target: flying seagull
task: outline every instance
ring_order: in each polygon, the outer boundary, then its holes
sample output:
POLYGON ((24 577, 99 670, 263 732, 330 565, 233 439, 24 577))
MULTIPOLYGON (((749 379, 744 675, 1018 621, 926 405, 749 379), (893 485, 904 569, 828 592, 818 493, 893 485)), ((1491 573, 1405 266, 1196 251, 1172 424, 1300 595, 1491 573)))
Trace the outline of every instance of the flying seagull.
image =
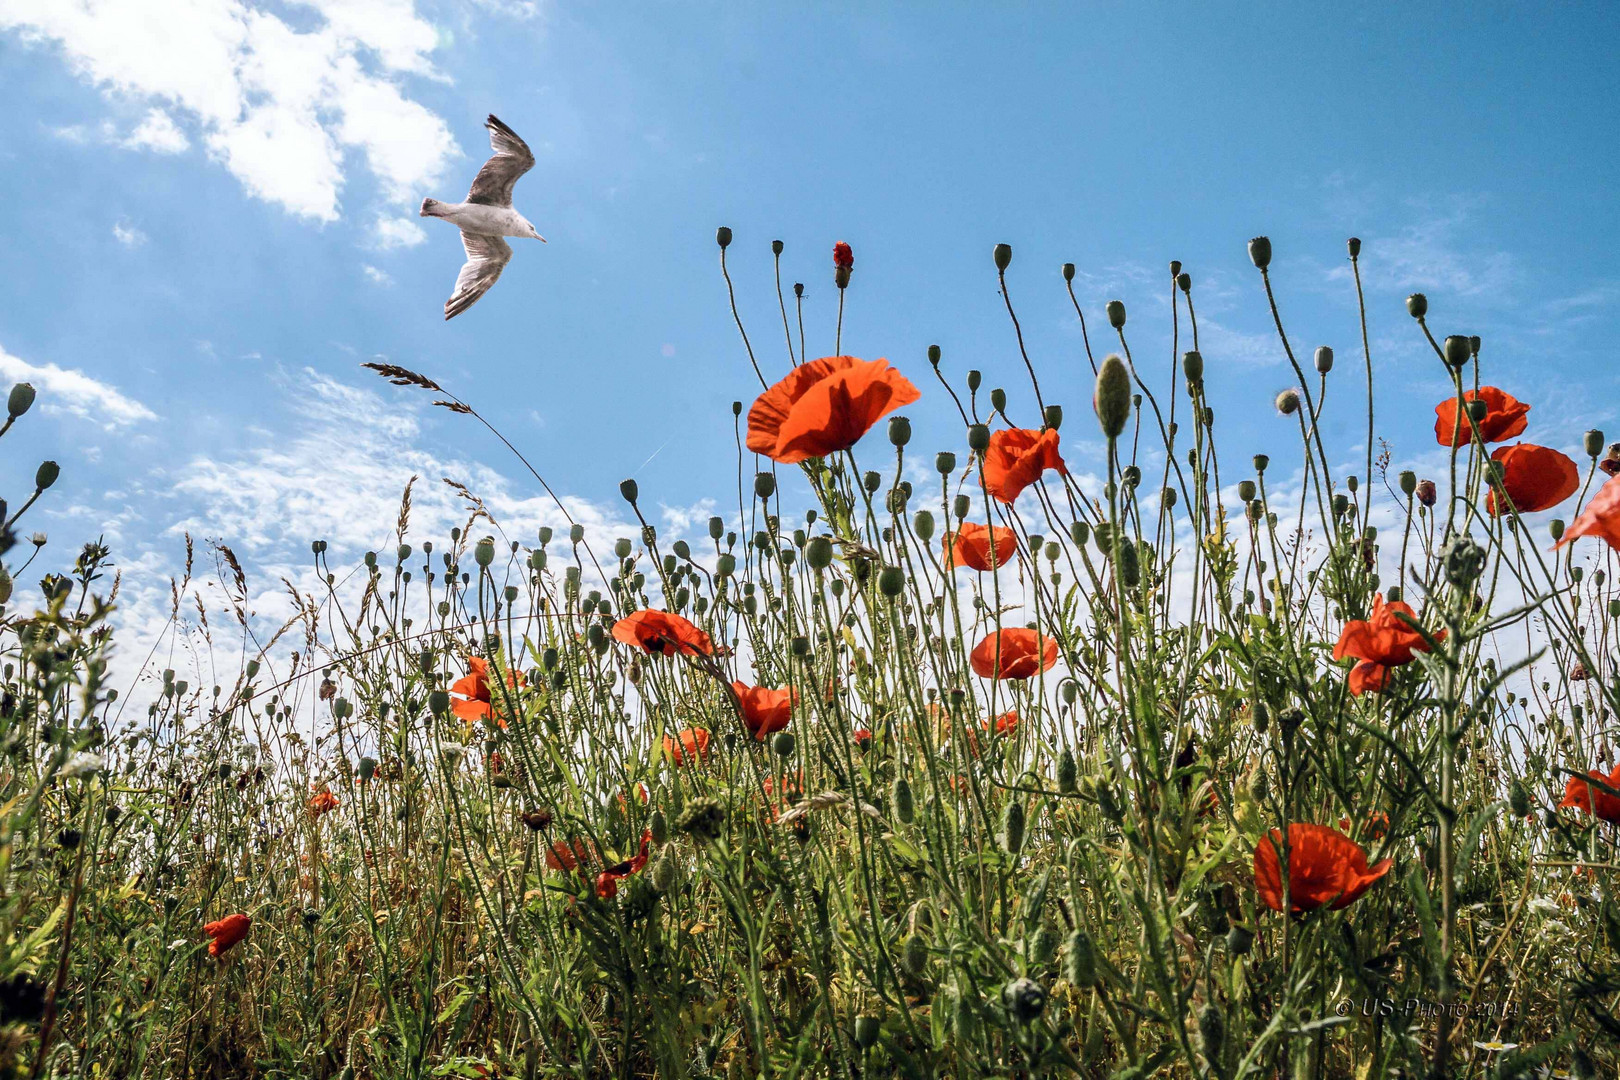
POLYGON ((467 258, 458 275, 454 291, 443 307, 446 321, 467 310, 492 287, 512 257, 512 249, 502 237, 534 238, 546 242, 531 223, 512 208, 512 192, 516 181, 534 165, 534 156, 520 137, 491 113, 485 120, 494 154, 480 169, 464 202, 450 203, 424 198, 419 215, 445 219, 459 227, 467 258))

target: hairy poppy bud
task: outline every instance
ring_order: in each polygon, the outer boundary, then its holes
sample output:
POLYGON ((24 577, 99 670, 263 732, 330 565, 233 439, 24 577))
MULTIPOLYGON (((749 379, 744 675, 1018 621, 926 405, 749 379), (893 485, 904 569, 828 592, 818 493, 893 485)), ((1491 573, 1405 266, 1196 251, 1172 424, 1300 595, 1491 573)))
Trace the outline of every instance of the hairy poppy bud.
POLYGON ((1452 539, 1440 553, 1447 580, 1456 587, 1465 590, 1470 589, 1483 571, 1487 553, 1478 543, 1464 535, 1452 539))
POLYGON ((912 790, 905 776, 898 776, 894 782, 892 790, 892 803, 896 818, 903 824, 910 824, 914 818, 914 802, 912 790))
POLYGON ((1025 812, 1022 802, 1015 798, 1007 803, 1004 811, 1002 835, 1003 845, 1010 854, 1017 855, 1022 850, 1025 834, 1025 812))
POLYGON ((1026 944, 1026 955, 1030 963, 1037 966, 1043 966, 1049 963, 1056 954, 1061 941, 1056 927, 1049 923, 1043 923, 1026 944))
POLYGON ((58 464, 52 460, 48 460, 41 463, 36 472, 35 481, 35 488, 42 491, 51 487, 56 481, 60 472, 58 464))
POLYGON ((971 450, 982 452, 988 448, 990 441, 990 431, 987 425, 980 423, 969 426, 968 441, 971 450))
POLYGON ((1127 320, 1126 309, 1122 301, 1116 300, 1109 300, 1105 308, 1106 314, 1111 327, 1117 330, 1122 329, 1127 320))
POLYGON ((1134 588, 1140 583, 1140 569, 1138 548, 1134 542, 1125 537, 1118 546, 1118 563, 1121 581, 1126 588, 1134 588))
POLYGON ((1002 994, 1003 1005, 1018 1022, 1026 1024, 1032 1022, 1040 1016, 1046 1005, 1046 991, 1036 982, 1028 978, 1018 978, 1006 984, 1002 994))
POLYGON ((910 420, 903 416, 892 416, 889 421, 888 433, 891 444, 897 447, 904 447, 909 443, 912 433, 910 420))
POLYGON ((1200 352, 1191 349, 1183 354, 1182 363, 1184 375, 1190 384, 1196 386, 1202 384, 1204 371, 1204 363, 1200 352))
POLYGON ((863 1015, 856 1018, 854 1032, 854 1042, 862 1049, 868 1049, 875 1044, 880 1033, 880 1022, 878 1018, 868 1015, 863 1015))
POLYGON ((1598 429, 1591 429, 1584 434, 1584 449, 1588 456, 1595 459, 1602 453, 1604 445, 1604 433, 1598 429))
POLYGON ((1272 257, 1272 247, 1269 238, 1264 236, 1260 236, 1250 239, 1248 246, 1248 252, 1251 260, 1257 269, 1264 270, 1268 267, 1272 257))
MULTIPOLYGON (((1074 795, 1077 790, 1077 767, 1073 754, 1069 749, 1065 748, 1060 755, 1057 770, 1057 778, 1059 791, 1066 795, 1074 795)), ((1066 688, 1073 684, 1065 684, 1066 688)))
POLYGON ((1197 1019, 1204 1056, 1211 1061, 1220 1060, 1224 1039, 1224 1020, 1219 1008, 1211 1001, 1205 1004, 1199 1011, 1197 1019))
POLYGON ((733 237, 732 230, 728 227, 722 226, 717 229, 716 236, 716 240, 718 245, 722 251, 729 247, 733 237))
POLYGON ((942 475, 947 475, 953 472, 956 466, 956 454, 946 451, 936 454, 936 470, 942 475))
POLYGON ((1255 481, 1246 479, 1239 482, 1238 489, 1238 496, 1241 501, 1245 503, 1251 502, 1256 498, 1257 488, 1255 481))
POLYGON ((1315 351, 1315 368, 1317 372, 1324 375, 1330 372, 1333 366, 1334 354, 1332 348, 1326 345, 1318 347, 1315 351))
POLYGON ((12 577, 2 564, 0 566, 0 605, 7 603, 11 597, 13 591, 14 585, 12 577))
POLYGON ((1510 796, 1509 800, 1511 813, 1516 817, 1522 819, 1528 817, 1531 812, 1531 799, 1527 788, 1521 780, 1515 779, 1510 786, 1510 796))
POLYGON ((666 854, 654 861, 649 869, 649 880, 653 887, 658 893, 667 895, 675 888, 677 881, 677 871, 673 860, 666 854))
POLYGON ((934 533, 935 523, 933 516, 929 511, 923 510, 916 513, 913 520, 913 529, 917 536, 925 542, 931 539, 934 533))
POLYGON ((899 595, 904 588, 905 580, 904 572, 898 567, 886 567, 879 573, 879 590, 884 596, 892 598, 899 595))
POLYGON ((763 471, 756 474, 754 485, 755 496, 763 500, 769 499, 776 491, 776 476, 772 473, 763 471))
POLYGON ((27 412, 35 400, 36 392, 31 383, 21 382, 13 386, 8 397, 8 417, 14 420, 27 412))
POLYGON ((1471 352, 1468 339, 1461 335, 1449 335, 1444 340, 1442 350, 1446 364, 1454 368, 1461 368, 1468 362, 1471 352))
POLYGON ((1099 371, 1094 394, 1094 408, 1104 435, 1110 440, 1117 439, 1125 429, 1130 417, 1131 384, 1129 371, 1123 360, 1116 354, 1110 354, 1104 361, 1099 371))
POLYGON ((1406 306, 1410 316, 1416 319, 1421 319, 1425 317, 1428 309, 1427 297, 1422 293, 1413 293, 1406 298, 1406 306))
POLYGON ((1063 277, 1066 282, 1072 282, 1075 275, 1075 264, 1069 262, 1062 265, 1062 273, 1063 277))
POLYGON ((929 957, 927 943, 919 933, 910 933, 904 941, 902 948, 902 961, 907 971, 917 977, 921 977, 927 973, 929 957))
POLYGON ((1275 400, 1275 406, 1278 412, 1285 416, 1293 415, 1300 409, 1300 395, 1294 388, 1289 388, 1279 392, 1275 400))
POLYGON ((998 272, 1004 272, 1010 264, 1012 256, 1012 250, 1010 244, 997 243, 993 251, 993 259, 998 272))
POLYGON ((639 492, 638 485, 634 479, 626 479, 620 483, 621 496, 632 506, 636 504, 639 492))
POLYGON ((1099 982, 1095 945, 1085 930, 1076 928, 1069 936, 1065 951, 1065 976, 1070 983, 1081 988, 1091 988, 1099 982))

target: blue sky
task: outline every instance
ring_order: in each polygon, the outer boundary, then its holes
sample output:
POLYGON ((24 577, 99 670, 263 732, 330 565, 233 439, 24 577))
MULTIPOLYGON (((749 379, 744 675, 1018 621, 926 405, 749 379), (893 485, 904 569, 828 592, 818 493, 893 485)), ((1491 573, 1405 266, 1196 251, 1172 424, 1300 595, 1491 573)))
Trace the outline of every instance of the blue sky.
POLYGON ((1399 463, 1433 460, 1432 409, 1445 384, 1400 304, 1410 290, 1428 292, 1435 331, 1481 334, 1488 379, 1534 404, 1528 438, 1574 452, 1586 427, 1620 428, 1615 412, 1617 110, 1612 80, 1620 23, 1609 5, 1238 5, 1017 5, 622 5, 492 0, 65 0, 0 0, 0 173, 9 210, 0 226, 0 379, 32 378, 42 391, 41 415, 5 439, 0 491, 20 493, 41 456, 62 461, 63 480, 36 518, 62 560, 98 532, 113 538, 138 628, 154 629, 185 531, 222 538, 244 555, 269 610, 280 573, 297 574, 316 535, 350 555, 388 542, 400 489, 415 472, 424 529, 461 513, 438 479, 451 475, 483 493, 516 540, 548 512, 512 460, 480 429, 366 375, 357 365, 378 357, 428 373, 483 410, 593 522, 618 528, 617 482, 630 474, 677 531, 735 488, 730 402, 757 394, 716 267, 715 226, 734 228, 730 264, 748 330, 768 374, 786 370, 768 244, 785 240, 784 283, 804 281, 811 354, 832 352, 832 243, 847 239, 857 255, 844 326, 845 352, 889 358, 920 385, 917 448, 955 447, 961 439, 923 355, 937 341, 956 381, 972 366, 1009 391, 1013 416, 1036 419, 989 255, 997 241, 1014 245, 1009 282, 1047 398, 1067 405, 1070 462, 1094 466, 1088 371, 1058 266, 1072 260, 1095 344, 1108 349, 1103 302, 1124 299, 1138 365, 1167 389, 1169 259, 1193 273, 1210 386, 1227 452, 1290 454, 1288 433, 1268 403, 1290 381, 1244 242, 1269 233, 1286 322, 1297 347, 1337 349, 1326 434, 1344 462, 1361 460, 1361 353, 1343 240, 1362 236, 1382 432, 1399 463), (462 255, 453 227, 414 216, 422 195, 456 200, 487 153, 483 115, 494 111, 531 143, 538 165, 517 187, 517 203, 551 243, 524 242, 495 290, 455 322, 440 317, 462 255))

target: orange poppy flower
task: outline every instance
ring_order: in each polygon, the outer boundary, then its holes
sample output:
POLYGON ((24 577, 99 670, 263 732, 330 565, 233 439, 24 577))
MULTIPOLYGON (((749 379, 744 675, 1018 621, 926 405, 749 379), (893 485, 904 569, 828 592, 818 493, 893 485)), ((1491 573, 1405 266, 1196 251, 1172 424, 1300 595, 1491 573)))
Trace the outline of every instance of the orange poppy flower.
MULTIPOLYGON (((1382 812, 1377 812, 1368 815, 1365 821, 1365 831, 1372 840, 1382 840, 1387 834, 1390 823, 1389 814, 1382 812)), ((1352 823, 1350 817, 1340 817, 1339 822, 1339 831, 1349 834, 1352 823)))
POLYGON ((606 869, 597 876, 595 882, 595 892, 600 899, 612 899, 617 893, 618 881, 640 872, 648 862, 651 839, 651 830, 644 830, 637 855, 606 869))
MULTIPOLYGON (((982 723, 986 734, 993 730, 997 737, 1012 737, 1020 721, 1019 715, 1015 709, 1010 710, 993 720, 987 719, 982 723)), ((969 751, 975 757, 981 752, 977 731, 969 727, 965 733, 969 751)))
POLYGON ((776 690, 760 687, 750 687, 738 681, 731 684, 740 702, 745 725, 757 740, 763 741, 767 735, 787 728, 791 719, 791 708, 798 701, 796 691, 791 688, 776 690))
POLYGON ((1612 548, 1620 552, 1620 475, 1607 480, 1554 546, 1555 550, 1582 536, 1595 536, 1604 540, 1612 548))
POLYGON ((867 362, 851 356, 824 357, 801 365, 755 400, 748 414, 747 448, 786 465, 850 449, 883 415, 918 400, 921 392, 884 359, 867 362))
MULTIPOLYGON (((1333 911, 1344 908, 1361 896, 1390 870, 1393 860, 1385 859, 1369 867, 1366 852, 1360 845, 1328 826, 1295 823, 1288 827, 1290 909, 1295 913, 1313 911, 1327 904, 1333 911)), ((1283 884, 1279 846, 1282 842, 1282 830, 1275 829, 1256 847, 1253 862, 1256 890, 1260 900, 1274 910, 1282 911, 1283 884)))
POLYGON ((710 638, 705 632, 681 616, 643 608, 616 622, 611 635, 622 643, 641 648, 648 652, 666 656, 683 655, 713 655, 714 647, 710 638))
MULTIPOLYGON (((1523 433, 1527 426, 1526 415, 1530 407, 1496 387, 1486 386, 1480 388, 1477 399, 1485 402, 1488 411, 1478 426, 1482 443, 1500 442, 1523 433)), ((1472 421, 1465 410, 1459 427, 1457 420, 1457 400, 1453 397, 1442 401, 1436 407, 1436 437, 1441 446, 1467 446, 1471 441, 1472 421)), ((1476 401, 1475 392, 1471 390, 1464 393, 1464 401, 1476 401)))
POLYGON ((982 677, 996 679, 1026 679, 1049 669, 1055 665, 1058 653, 1057 642, 1028 628, 1014 627, 990 633, 971 651, 970 662, 973 670, 982 677))
POLYGON ((329 790, 324 789, 311 796, 306 805, 308 812, 312 818, 317 818, 334 809, 339 805, 339 799, 329 790))
MULTIPOLYGON (((451 712, 465 722, 471 724, 494 717, 494 711, 489 676, 489 662, 482 657, 472 656, 468 658, 468 673, 451 686, 450 692, 460 697, 452 699, 451 712)), ((524 686, 523 676, 513 669, 506 674, 507 685, 515 690, 524 686)), ((497 723, 503 728, 507 725, 504 720, 497 719, 497 723)))
POLYGON ((217 958, 247 937, 252 923, 251 917, 242 913, 234 913, 204 926, 204 933, 211 939, 208 950, 210 956, 217 958))
POLYGON ((706 760, 710 739, 709 731, 697 728, 689 728, 680 731, 675 738, 666 734, 663 738, 663 745, 673 764, 679 766, 690 763, 699 763, 706 760))
POLYGON ((947 569, 959 565, 981 572, 1002 566, 1012 558, 1017 549, 1016 533, 1010 528, 989 526, 964 521, 956 532, 946 532, 943 537, 944 561, 947 569))
POLYGON ((555 871, 573 871, 581 865, 591 861, 594 854, 587 842, 581 839, 574 839, 569 841, 558 841, 550 845, 546 852, 545 861, 548 868, 555 871))
MULTIPOLYGON (((1579 485, 1579 473, 1575 462, 1558 450, 1526 443, 1520 443, 1512 446, 1498 448, 1491 455, 1492 460, 1500 462, 1503 470, 1502 485, 1514 508, 1522 514, 1550 509, 1574 493, 1579 485)), ((1500 512, 1493 489, 1487 496, 1487 511, 1495 516, 1500 512)))
POLYGON ((1047 469, 1054 469, 1062 475, 1067 475, 1067 469, 1059 453, 1059 436, 1056 429, 1048 428, 1039 431, 1013 428, 993 432, 984 455, 983 467, 985 488, 1003 504, 1012 504, 1027 487, 1036 482, 1047 469))
MULTIPOLYGON (((1558 808, 1573 807, 1611 824, 1620 823, 1620 798, 1589 784, 1585 777, 1572 776, 1567 779, 1564 798, 1557 804, 1558 808)), ((1620 789, 1620 764, 1608 776, 1596 769, 1589 770, 1588 776, 1597 779, 1612 788, 1620 789)))
MULTIPOLYGON (((1349 684, 1353 695, 1382 689, 1387 681, 1389 667, 1403 665, 1411 661, 1414 653, 1428 651, 1428 644, 1417 630, 1401 619, 1401 615, 1416 617, 1410 606, 1400 601, 1386 604, 1382 594, 1377 594, 1370 619, 1347 621, 1332 656, 1336 660, 1352 658, 1362 661, 1351 673, 1349 684)), ((1444 639, 1445 631, 1436 635, 1437 640, 1444 639)))

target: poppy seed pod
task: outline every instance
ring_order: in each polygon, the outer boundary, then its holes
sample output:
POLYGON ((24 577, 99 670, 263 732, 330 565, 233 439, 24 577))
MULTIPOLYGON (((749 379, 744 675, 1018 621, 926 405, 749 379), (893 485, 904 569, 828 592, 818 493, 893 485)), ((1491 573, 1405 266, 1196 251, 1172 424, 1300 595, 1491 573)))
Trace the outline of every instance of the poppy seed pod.
POLYGON ((1425 317, 1428 309, 1428 302, 1424 293, 1414 293, 1407 296, 1406 305, 1409 315, 1417 320, 1425 317))
POLYGON ((634 479, 626 479, 620 483, 621 496, 632 506, 636 504, 639 492, 638 485, 634 479))
POLYGON ((1072 282, 1075 275, 1075 264, 1069 262, 1062 265, 1062 273, 1063 277, 1066 282, 1072 282))
MULTIPOLYGON (((1557 518, 1553 518, 1549 523, 1549 533, 1554 541, 1560 540, 1564 534, 1566 526, 1564 520, 1557 518)), ((1578 570, 1581 569, 1577 567, 1572 570, 1578 570)), ((1580 580, 1577 576, 1576 581, 1580 580)))
POLYGON ((1005 243, 999 243, 994 246, 993 255, 994 263, 999 272, 1004 272, 1010 264, 1012 256, 1012 250, 1010 245, 1005 243))
POLYGON ((35 481, 36 489, 43 491, 51 487, 57 481, 60 471, 58 464, 52 460, 48 460, 41 463, 36 472, 35 481))
POLYGON ((765 500, 770 498, 776 491, 776 476, 772 473, 763 471, 756 474, 754 485, 754 490, 756 497, 765 500))
POLYGON ((8 417, 14 420, 27 412, 35 400, 36 392, 32 384, 24 382, 13 385, 8 397, 8 417))
POLYGON ((1584 438, 1584 448, 1587 455, 1595 459, 1602 453, 1604 445, 1604 433, 1598 429, 1591 429, 1586 432, 1584 438))
POLYGON ((992 407, 995 411, 1005 414, 1006 400, 1006 394, 1004 389, 998 387, 991 390, 990 398, 992 407))
POLYGON ((435 690, 429 693, 428 700, 430 710, 435 716, 440 716, 448 711, 450 702, 448 693, 443 690, 435 690))
POLYGON ((942 353, 939 345, 935 344, 931 344, 927 350, 927 357, 931 365, 937 369, 940 362, 942 353))
POLYGON ((977 392, 982 382, 982 373, 976 369, 971 369, 967 372, 966 383, 970 392, 975 393, 977 392))
POLYGON ((1252 502, 1256 496, 1257 488, 1255 481, 1247 479, 1239 482, 1238 489, 1238 495, 1240 500, 1245 503, 1252 502))
POLYGON ((732 230, 728 227, 722 226, 717 229, 716 236, 716 240, 718 245, 722 251, 729 247, 733 237, 732 230))
POLYGON ((772 748, 778 757, 784 759, 791 758, 795 750, 796 742, 793 732, 784 730, 776 733, 772 741, 772 748))
POLYGON ((803 283, 794 283, 793 290, 796 297, 802 299, 804 292, 804 287, 803 283))
POLYGON ((370 781, 376 773, 378 762, 373 758, 368 756, 364 756, 359 759, 357 773, 361 781, 370 781))
POLYGON ((772 241, 772 246, 773 255, 780 256, 784 249, 784 242, 779 239, 772 241))
POLYGON ((1125 326, 1127 317, 1125 306, 1121 300, 1109 300, 1106 305, 1105 309, 1108 320, 1112 328, 1119 330, 1125 326))
POLYGON ((879 574, 879 589, 884 596, 892 598, 899 595, 904 588, 905 578, 904 572, 898 567, 885 567, 879 574))
POLYGON ((1404 470, 1399 475, 1398 479, 1400 490, 1409 497, 1413 495, 1417 486, 1417 477, 1414 471, 1408 470, 1404 470))
POLYGON ((934 534, 935 522, 932 514, 926 510, 921 510, 916 513, 913 520, 913 529, 917 536, 925 542, 931 539, 934 534))
POLYGON ((1054 404, 1046 407, 1044 411, 1044 421, 1047 428, 1057 431, 1061 426, 1063 415, 1062 406, 1054 404))
POLYGON ((1071 524, 1069 531, 1072 542, 1077 546, 1083 548, 1089 540, 1090 530, 1089 524, 1084 521, 1076 521, 1071 524))
POLYGON ((583 525, 575 524, 570 527, 570 542, 577 545, 582 542, 585 534, 583 525))
POLYGON ((1119 438, 1127 424, 1130 416, 1131 386, 1129 371, 1124 362, 1117 354, 1110 354, 1099 369, 1094 396, 1094 408, 1105 437, 1111 440, 1119 438))
POLYGON ((990 428, 981 422, 970 426, 968 434, 968 442, 971 450, 982 452, 988 448, 990 441, 990 428))
POLYGON ((475 560, 478 566, 485 568, 492 564, 495 552, 494 538, 486 536, 477 542, 474 550, 475 560))
POLYGON ((936 454, 936 470, 942 475, 947 475, 953 472, 956 466, 956 454, 947 451, 936 454))
POLYGON ((1047 996, 1045 990, 1036 982, 1028 978, 1018 978, 1006 984, 1002 993, 1003 1004, 1009 1013, 1020 1023, 1027 1024, 1037 1019, 1044 1010, 1047 996))
POLYGON ((1184 294, 1190 294, 1192 280, 1189 273, 1184 272, 1177 276, 1176 282, 1178 286, 1184 294))
POLYGON ((1332 348, 1326 345, 1318 347, 1315 351, 1315 367, 1318 373, 1325 375, 1330 372, 1333 366, 1334 354, 1332 348))
POLYGON ((1177 278, 1181 272, 1182 264, 1180 260, 1171 260, 1169 265, 1170 275, 1173 279, 1177 278))
POLYGON ((854 1030, 854 1040, 857 1046, 864 1050, 872 1047, 877 1041, 881 1026, 878 1018, 868 1015, 863 1015, 856 1018, 854 1030))
POLYGON ((1248 246, 1248 253, 1255 267, 1263 271, 1267 269, 1272 257, 1272 247, 1269 238, 1264 236, 1260 236, 1250 239, 1248 246))
POLYGON ((1183 354, 1182 363, 1184 375, 1190 384, 1199 385, 1203 382, 1204 364, 1200 351, 1190 350, 1183 354))
POLYGON ((952 510, 955 516, 959 519, 965 518, 971 509, 971 501, 970 497, 964 494, 959 494, 953 498, 952 510))
POLYGON ((1350 258, 1353 260, 1358 258, 1361 250, 1361 240, 1356 237, 1350 237, 1347 242, 1347 247, 1350 258))
POLYGON ((1471 352, 1468 339, 1461 335, 1449 335, 1444 340, 1442 350, 1446 363, 1453 368, 1461 368, 1468 362, 1471 352))
POLYGON ((904 447, 909 443, 912 433, 909 419, 902 416, 892 416, 889 421, 888 433, 891 444, 897 447, 904 447))
POLYGON ((1287 416, 1295 414, 1300 409, 1300 397, 1296 389, 1290 388, 1280 392, 1275 399, 1275 407, 1280 414, 1287 416))

